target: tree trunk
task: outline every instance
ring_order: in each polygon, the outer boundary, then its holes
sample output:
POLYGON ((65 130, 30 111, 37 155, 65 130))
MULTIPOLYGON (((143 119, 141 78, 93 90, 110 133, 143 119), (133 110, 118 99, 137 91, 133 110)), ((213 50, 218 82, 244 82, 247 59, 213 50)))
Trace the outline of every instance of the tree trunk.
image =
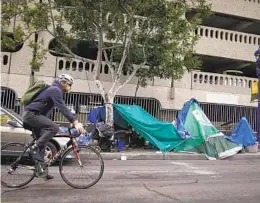
POLYGON ((105 104, 106 112, 106 125, 110 127, 113 127, 114 123, 113 122, 113 104, 111 103, 107 103, 105 104))
MULTIPOLYGON (((35 80, 35 67, 31 67, 30 82, 30 87, 34 84, 35 80)), ((37 51, 37 47, 34 47, 33 50, 33 59, 35 59, 37 55, 38 49, 37 51)), ((37 43, 38 41, 38 37, 39 37, 38 33, 35 33, 34 36, 34 42, 37 43)))
POLYGON ((30 78, 29 87, 30 87, 34 84, 35 80, 35 73, 33 69, 31 68, 30 78))
POLYGON ((137 92, 138 92, 140 85, 140 80, 138 78, 138 82, 136 86, 134 97, 134 105, 136 102, 137 92))
POLYGON ((113 104, 115 95, 114 94, 112 95, 108 94, 105 96, 105 100, 106 116, 106 125, 112 128, 114 126, 113 115, 113 104))

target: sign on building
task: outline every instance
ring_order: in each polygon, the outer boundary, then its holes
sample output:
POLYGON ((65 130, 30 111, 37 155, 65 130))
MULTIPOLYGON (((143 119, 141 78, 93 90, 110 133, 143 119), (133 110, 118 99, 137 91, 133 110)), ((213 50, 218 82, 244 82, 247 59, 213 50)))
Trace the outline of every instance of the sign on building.
POLYGON ((258 100, 258 83, 259 82, 255 81, 252 83, 251 92, 251 102, 257 102, 258 100))

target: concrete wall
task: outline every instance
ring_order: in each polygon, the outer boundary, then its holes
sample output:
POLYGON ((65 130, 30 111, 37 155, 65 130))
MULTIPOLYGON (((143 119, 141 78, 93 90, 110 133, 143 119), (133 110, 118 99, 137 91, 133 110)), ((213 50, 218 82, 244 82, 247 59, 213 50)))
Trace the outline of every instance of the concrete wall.
MULTIPOLYGON (((196 72, 186 73, 182 79, 174 82, 172 88, 172 84, 171 80, 163 80, 162 84, 160 79, 155 79, 154 82, 149 85, 145 88, 139 88, 137 95, 139 97, 147 97, 159 100, 163 108, 172 109, 180 109, 186 101, 193 97, 197 99, 201 102, 228 104, 251 106, 256 106, 256 103, 250 103, 250 88, 252 83, 255 79, 243 77, 226 76, 219 74, 196 72)), ((29 75, 13 74, 2 73, 1 86, 9 87, 15 90, 20 98, 29 85, 29 75)), ((79 78, 75 80, 75 84, 72 90, 73 92, 92 93, 100 93, 93 80, 88 80, 85 78, 79 78)), ((119 91, 117 95, 134 96, 136 85, 132 80, 132 82, 119 91)), ((53 77, 36 76, 38 79, 42 79, 49 83, 53 82, 53 77)), ((113 84, 111 82, 103 81, 104 88, 107 89, 113 84)), ((100 74, 104 77, 106 75, 100 74)), ((110 77, 108 74, 106 77, 110 77)))
MULTIPOLYGON (((203 73, 186 73, 181 80, 172 82, 170 79, 164 80, 156 78, 152 81, 149 81, 148 87, 139 89, 137 96, 146 97, 153 97, 157 99, 161 102, 163 108, 176 109, 180 109, 185 101, 193 97, 197 98, 200 102, 207 102, 233 104, 251 106, 257 105, 250 103, 250 85, 254 79, 250 78, 227 76, 217 74, 203 73)), ((214 28, 203 26, 197 30, 197 34, 202 36, 196 46, 196 52, 199 54, 222 57, 254 62, 255 60, 253 54, 260 43, 260 36, 214 28)), ((67 73, 72 75, 76 80, 73 89, 74 92, 94 93, 99 93, 92 79, 92 73, 91 68, 94 64, 88 64, 78 60, 70 60, 60 57, 56 57, 47 52, 47 58, 43 61, 44 64, 40 71, 36 73, 36 77, 46 80, 46 82, 51 83, 54 77, 61 73, 67 73)), ((2 66, 1 71, 2 75, 1 84, 3 86, 12 88, 17 92, 19 98, 23 94, 29 85, 30 63, 32 56, 32 51, 26 42, 20 51, 13 53, 1 53, 2 66)), ((259 1, 255 0, 221 0, 215 1, 207 0, 213 4, 213 10, 219 12, 251 18, 260 19, 260 14, 259 1)), ((135 77, 129 84, 119 91, 118 95, 133 96, 134 94, 137 81, 135 77)), ((111 85, 111 76, 109 70, 103 65, 100 75, 100 80, 102 80, 107 90, 111 85)), ((46 32, 40 32, 39 39, 44 38, 45 42, 45 48, 48 48, 52 36, 46 32)))
MULTIPOLYGON (((254 80, 251 78, 237 77, 206 73, 186 73, 181 80, 175 81, 172 86, 172 79, 164 80, 157 78, 149 82, 148 88, 139 88, 137 96, 155 98, 161 102, 163 108, 176 109, 180 109, 185 101, 193 97, 197 98, 200 102, 207 102, 233 104, 251 106, 257 105, 250 103, 250 84, 254 80)), ((243 33, 240 43, 240 34, 233 33, 233 39, 231 42, 230 37, 232 33, 228 31, 223 33, 222 40, 220 36, 221 29, 203 27, 198 30, 198 34, 202 36, 197 46, 197 53, 218 56, 234 58, 251 61, 255 61, 252 54, 260 37, 243 33), (214 37, 210 37, 212 31, 214 37), (227 33, 227 41, 225 38, 227 33)), ((40 71, 36 73, 36 77, 43 79, 50 83, 56 75, 63 73, 71 74, 76 80, 73 90, 74 92, 95 93, 99 93, 92 79, 92 68, 93 64, 88 64, 78 60, 71 60, 61 57, 56 57, 48 53, 43 66, 40 71)), ((2 76, 1 85, 16 90, 20 98, 29 85, 29 79, 30 67, 29 63, 32 55, 32 51, 28 46, 24 45, 22 49, 15 53, 2 53, 2 76)), ((108 69, 103 65, 100 75, 100 80, 102 80, 106 89, 112 86, 111 75, 108 69)), ((137 81, 135 77, 126 87, 119 91, 118 95, 134 96, 137 81)), ((53 38, 46 33, 41 33, 40 38, 44 36, 47 42, 53 38)), ((44 46, 48 48, 48 42, 44 46)), ((126 75, 122 80, 128 76, 126 75)))
POLYGON ((212 10, 216 12, 228 14, 236 16, 245 17, 245 18, 260 19, 260 1, 258 0, 207 0, 207 2, 212 4, 212 10))
POLYGON ((195 32, 201 37, 197 44, 195 49, 196 53, 205 55, 221 57, 242 60, 256 62, 253 54, 257 48, 260 43, 260 36, 256 35, 239 32, 232 31, 204 26, 202 26, 195 32))

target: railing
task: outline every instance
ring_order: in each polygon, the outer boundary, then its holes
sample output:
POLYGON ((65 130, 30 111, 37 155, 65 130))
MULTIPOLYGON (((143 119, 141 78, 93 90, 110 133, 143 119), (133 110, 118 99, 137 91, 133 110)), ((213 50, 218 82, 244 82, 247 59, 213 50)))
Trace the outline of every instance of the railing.
MULTIPOLYGON (((92 73, 94 69, 94 64, 92 63, 87 62, 83 62, 79 60, 75 59, 71 60, 61 57, 57 57, 58 61, 58 65, 57 69, 60 71, 65 72, 63 71, 73 72, 71 73, 76 72, 74 73, 81 72, 85 72, 92 73)), ((103 62, 100 69, 100 74, 104 74, 106 75, 111 74, 108 65, 107 66, 105 62, 103 62)), ((126 76, 127 74, 127 72, 123 71, 122 74, 126 76)))
MULTIPOLYGON (((205 113, 211 121, 213 125, 217 127, 217 129, 222 130, 226 130, 221 125, 226 122, 230 122, 233 127, 242 117, 246 117, 254 130, 256 131, 257 121, 257 108, 254 107, 229 105, 219 104, 201 103, 201 106, 205 113)), ((97 106, 103 106, 104 104, 102 97, 98 94, 76 93, 65 94, 65 101, 68 107, 75 110, 78 118, 81 122, 86 123, 87 121, 87 116, 90 110, 97 106)), ((171 122, 176 119, 176 117, 178 110, 170 109, 162 109, 159 101, 153 98, 146 98, 136 97, 138 98, 123 96, 116 96, 114 103, 125 104, 136 104, 141 106, 148 112, 155 117, 160 120, 171 122)), ((15 92, 9 88, 1 87, 1 106, 11 109, 20 114, 22 113, 23 109, 19 102, 15 92)), ((52 119, 57 122, 67 122, 64 116, 56 109, 52 113, 52 119)))
POLYGON ((255 3, 259 3, 260 5, 260 0, 243 0, 245 1, 255 3))
POLYGON ((248 121, 251 125, 254 131, 258 130, 257 129, 257 108, 255 107, 242 106, 230 105, 215 104, 209 103, 201 103, 201 106, 204 112, 208 117, 209 119, 217 129, 224 130, 226 128, 221 126, 223 123, 230 122, 230 125, 234 127, 239 120, 243 117, 246 117, 248 121))
POLYGON ((195 34, 199 35, 199 36, 213 39, 224 40, 236 43, 240 43, 256 45, 260 45, 260 36, 251 34, 248 34, 240 32, 225 30, 226 29, 214 28, 205 26, 201 26, 201 27, 195 30, 195 34))
POLYGON ((192 72, 192 83, 197 84, 201 84, 217 86, 237 87, 241 87, 250 89, 252 87, 252 83, 255 81, 257 81, 257 79, 250 78, 244 77, 235 76, 219 74, 202 72, 192 72))

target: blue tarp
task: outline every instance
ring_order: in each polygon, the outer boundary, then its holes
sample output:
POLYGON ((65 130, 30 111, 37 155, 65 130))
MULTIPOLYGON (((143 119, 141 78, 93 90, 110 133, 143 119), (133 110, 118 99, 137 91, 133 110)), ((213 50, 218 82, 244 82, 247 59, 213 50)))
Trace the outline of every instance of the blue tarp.
MULTIPOLYGON (((100 107, 97 107, 91 110, 88 115, 88 121, 95 124, 96 123, 98 122, 105 121, 106 115, 106 111, 104 106, 100 107)), ((114 124, 119 127, 125 129, 127 129, 128 128, 128 124, 120 114, 117 109, 114 108, 114 124)))
POLYGON ((183 138, 189 138, 190 136, 187 130, 186 130, 184 125, 185 119, 187 115, 191 105, 193 102, 197 103, 199 106, 199 102, 195 99, 193 98, 191 99, 185 103, 183 107, 179 112, 176 120, 176 124, 179 135, 183 138))
POLYGON ((105 109, 104 107, 97 107, 93 109, 92 109, 89 113, 87 117, 88 121, 92 123, 96 123, 101 121, 101 112, 106 110, 105 109))
POLYGON ((256 142, 256 136, 255 136, 253 131, 250 125, 245 117, 243 117, 239 122, 233 131, 231 136, 227 136, 226 138, 231 141, 235 143, 240 144, 246 147, 249 146, 254 145, 256 142))

